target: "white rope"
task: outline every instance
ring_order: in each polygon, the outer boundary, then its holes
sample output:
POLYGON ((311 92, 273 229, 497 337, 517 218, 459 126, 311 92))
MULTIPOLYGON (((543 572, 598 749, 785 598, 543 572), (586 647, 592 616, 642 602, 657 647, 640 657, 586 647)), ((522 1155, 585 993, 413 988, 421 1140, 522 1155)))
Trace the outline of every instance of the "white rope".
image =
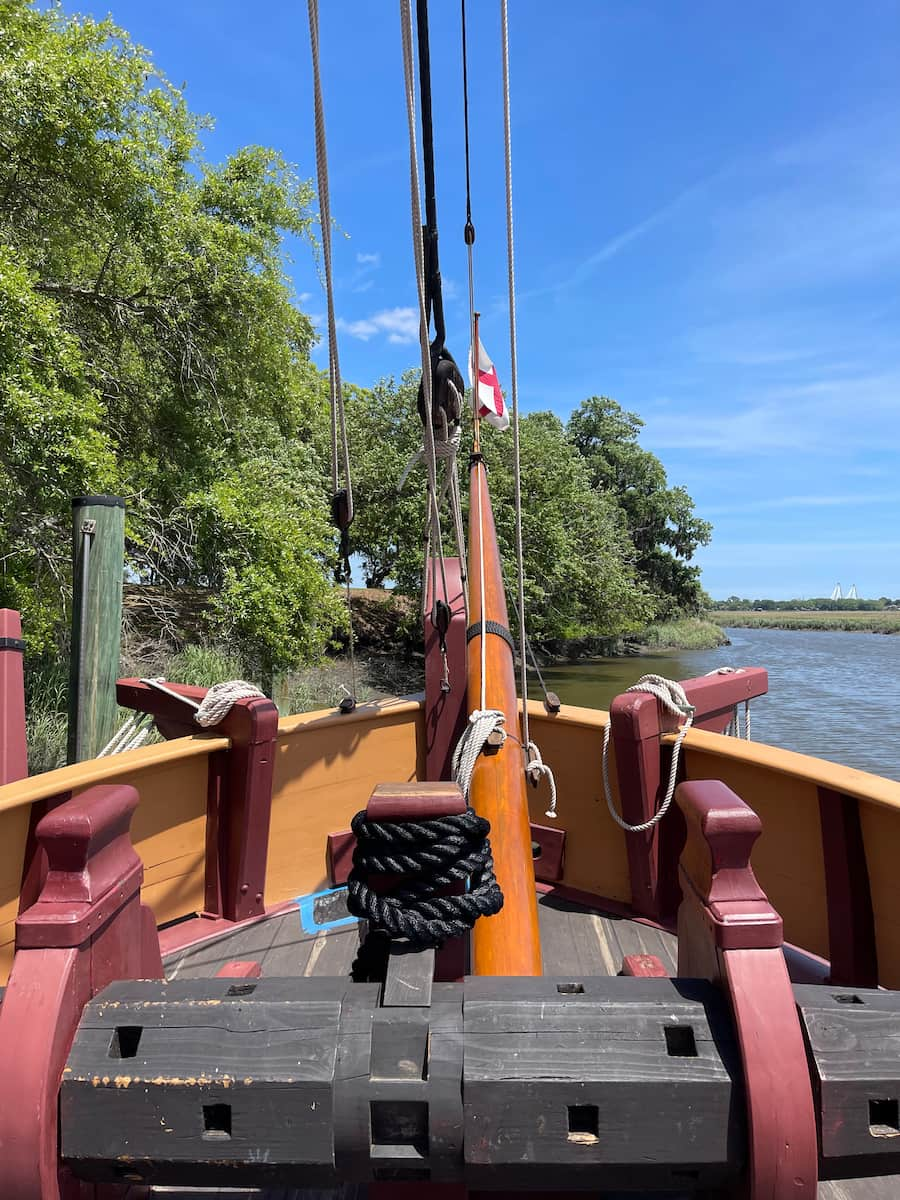
MULTIPOLYGON (((734 706, 731 719, 724 732, 724 736, 743 737, 746 741, 751 741, 751 723, 750 702, 748 698, 744 703, 744 727, 742 736, 741 729, 741 724, 738 705, 734 706)), ((746 669, 727 666, 723 666, 706 673, 705 677, 720 675, 742 673, 746 669)))
POLYGON ((452 759, 452 778, 457 782, 464 797, 468 800, 469 791, 473 772, 477 760, 490 735, 498 729, 502 735, 502 745, 508 735, 504 728, 505 716, 501 710, 475 710, 470 714, 469 721, 454 751, 452 759))
POLYGON ((227 715, 237 700, 255 698, 265 698, 264 693, 253 684, 240 680, 235 680, 216 684, 211 687, 202 701, 194 717, 195 722, 205 728, 217 725, 227 715))
MULTIPOLYGON (((436 460, 445 462, 445 473, 443 487, 441 493, 442 498, 450 494, 457 456, 461 440, 461 427, 457 426, 450 434, 447 439, 435 439, 434 450, 436 460)), ((412 454, 405 467, 397 487, 398 492, 402 491, 410 474, 416 466, 427 462, 428 452, 427 448, 424 444, 412 454)))
POLYGON ((146 742, 152 731, 152 714, 133 712, 122 726, 99 753, 98 758, 122 753, 139 747, 146 742))
POLYGON ((645 692, 653 695, 671 715, 686 717, 673 747, 668 785, 662 804, 650 819, 640 824, 629 824, 618 814, 612 799, 608 769, 608 749, 612 724, 610 717, 605 728, 602 751, 602 773, 604 792, 610 814, 620 827, 629 832, 641 832, 652 828, 663 818, 671 804, 676 785, 678 761, 682 742, 693 721, 695 709, 690 703, 681 684, 656 674, 646 674, 637 683, 628 688, 626 692, 645 692))
POLYGON ((547 817, 553 819, 557 819, 557 791, 555 779, 552 769, 543 760, 538 746, 533 742, 528 742, 526 747, 527 761, 525 769, 527 775, 537 782, 542 774, 547 778, 551 795, 549 808, 544 812, 547 817))
POLYGON ((316 159, 326 297, 329 350, 329 375, 331 418, 332 483, 335 495, 339 490, 338 433, 340 429, 342 465, 347 498, 348 522, 354 515, 348 441, 339 361, 334 302, 331 235, 332 231, 324 110, 319 63, 319 19, 318 0, 308 0, 308 10, 314 89, 316 159))
POLYGON ((235 680, 219 683, 210 687, 202 701, 198 702, 170 688, 162 680, 146 678, 141 681, 193 708, 195 722, 205 728, 216 725, 226 716, 237 700, 253 698, 265 698, 265 694, 253 684, 242 680, 235 680))
POLYGON ((513 212, 508 27, 507 0, 501 0, 502 77, 503 81, 507 248, 511 405, 513 434, 515 534, 517 580, 517 602, 519 630, 520 688, 523 700, 522 717, 523 746, 531 746, 527 705, 527 660, 524 624, 525 613, 520 444, 519 413, 517 383, 517 339, 515 293, 514 229, 513 212))
POLYGON ((168 687, 162 679, 158 678, 141 678, 140 682, 152 687, 157 690, 190 706, 195 710, 199 710, 200 706, 199 702, 168 687))

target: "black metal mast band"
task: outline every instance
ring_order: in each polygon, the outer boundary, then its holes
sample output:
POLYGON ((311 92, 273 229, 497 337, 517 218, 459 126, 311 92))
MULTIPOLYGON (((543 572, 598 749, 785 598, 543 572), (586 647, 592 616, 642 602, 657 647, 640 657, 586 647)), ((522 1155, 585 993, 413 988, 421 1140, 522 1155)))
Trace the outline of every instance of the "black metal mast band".
POLYGON ((483 623, 477 622, 468 627, 466 634, 467 643, 476 637, 481 635, 483 626, 485 634, 492 634, 498 636, 507 643, 514 655, 516 651, 515 645, 510 630, 498 622, 492 620, 488 620, 483 623))

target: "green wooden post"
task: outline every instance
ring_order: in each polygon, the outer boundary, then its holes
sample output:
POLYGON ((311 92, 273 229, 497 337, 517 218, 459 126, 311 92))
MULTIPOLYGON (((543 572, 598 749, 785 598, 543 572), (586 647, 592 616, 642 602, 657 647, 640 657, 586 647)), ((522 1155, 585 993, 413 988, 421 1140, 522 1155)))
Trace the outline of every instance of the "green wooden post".
POLYGON ((118 673, 121 641, 125 501, 119 497, 90 495, 73 498, 73 594, 68 736, 68 759, 70 763, 95 757, 111 738, 118 724, 115 685, 118 673))

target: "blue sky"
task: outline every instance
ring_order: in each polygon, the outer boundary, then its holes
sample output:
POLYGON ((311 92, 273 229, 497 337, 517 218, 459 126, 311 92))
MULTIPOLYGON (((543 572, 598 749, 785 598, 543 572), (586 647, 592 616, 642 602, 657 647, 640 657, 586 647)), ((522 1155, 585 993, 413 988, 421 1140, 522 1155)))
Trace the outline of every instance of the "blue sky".
MULTIPOLYGON (((781 597, 829 594, 837 580, 867 596, 900 595, 900 27, 900 7, 893 1, 725 4, 719 2, 510 0, 520 396, 524 409, 552 408, 563 418, 589 394, 609 394, 646 420, 644 439, 715 526, 713 542, 700 559, 710 593, 781 597)), ((321 32, 333 213, 344 234, 335 243, 342 367, 345 377, 365 385, 417 363, 416 320, 398 6, 393 0, 321 0, 321 32)), ((277 146, 311 178, 315 169, 306 5, 297 0, 248 6, 243 0, 112 0, 111 10, 177 85, 186 80, 189 103, 217 119, 206 150, 214 161, 246 142, 277 146)), ((508 376, 499 19, 496 0, 469 0, 477 305, 483 313, 483 339, 504 381, 508 376)), ((463 362, 467 339, 461 82, 457 0, 431 0, 439 221, 450 347, 463 362)), ((311 257, 300 248, 292 269, 302 307, 319 315, 325 306, 311 257)), ((103 16, 107 4, 78 7, 103 16)))

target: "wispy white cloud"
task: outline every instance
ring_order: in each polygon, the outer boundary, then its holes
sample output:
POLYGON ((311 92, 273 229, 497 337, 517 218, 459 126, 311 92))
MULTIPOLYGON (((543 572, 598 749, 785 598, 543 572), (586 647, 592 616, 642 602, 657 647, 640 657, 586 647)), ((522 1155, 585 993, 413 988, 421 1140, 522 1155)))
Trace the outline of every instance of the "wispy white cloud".
POLYGON ((721 175, 722 171, 716 171, 682 191, 641 220, 611 237, 597 249, 578 262, 566 277, 548 285, 518 292, 517 300, 522 301, 553 294, 559 294, 588 282, 600 267, 617 256, 630 245, 669 220, 693 200, 701 196, 709 184, 721 175))
POLYGON ((381 256, 379 252, 368 253, 358 252, 356 255, 356 261, 358 264, 375 268, 379 267, 381 263, 381 256))
POLYGON ((742 515, 746 513, 755 513, 781 509, 794 510, 802 508, 843 508, 849 506, 858 506, 892 504, 900 503, 900 492, 880 493, 857 493, 850 491, 841 490, 825 494, 805 494, 760 498, 747 498, 733 504, 717 505, 704 505, 703 516, 742 515))
POLYGON ((417 340, 419 331, 419 315, 412 307, 396 307, 379 311, 366 318, 354 321, 338 318, 337 327, 350 336, 366 342, 378 335, 385 335, 390 344, 407 344, 417 340))

